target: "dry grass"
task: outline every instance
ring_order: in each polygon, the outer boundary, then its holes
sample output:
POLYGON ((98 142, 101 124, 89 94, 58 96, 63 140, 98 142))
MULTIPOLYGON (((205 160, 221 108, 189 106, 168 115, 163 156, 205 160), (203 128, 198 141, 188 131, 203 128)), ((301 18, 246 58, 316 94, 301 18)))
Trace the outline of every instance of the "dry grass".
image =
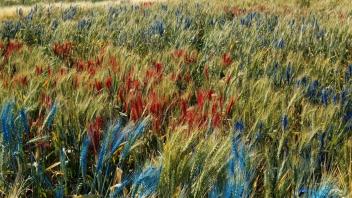
MULTIPOLYGON (((146 1, 144 0, 112 0, 112 1, 92 2, 87 2, 79 1, 72 3, 66 2, 68 3, 52 3, 48 4, 44 3, 39 4, 39 5, 47 7, 51 6, 65 9, 71 6, 77 6, 81 8, 103 7, 105 7, 113 5, 117 5, 123 3, 129 3, 138 4, 146 1)), ((2 19, 6 19, 15 17, 17 12, 20 8, 22 9, 24 13, 28 13, 30 10, 32 6, 26 6, 21 5, 17 6, 9 6, 1 7, 0 5, 0 20, 2 19)), ((148 0, 148 2, 164 1, 166 0, 148 0)))
MULTIPOLYGON (((352 12, 352 1, 346 0, 310 0, 309 7, 301 7, 301 0, 279 0, 275 1, 269 0, 249 0, 237 1, 227 0, 221 1, 199 0, 189 0, 196 2, 209 3, 212 9, 223 9, 224 5, 234 5, 242 7, 253 7, 260 6, 265 7, 268 11, 273 12, 277 12, 284 13, 288 15, 295 14, 306 14, 310 12, 323 13, 329 16, 334 20, 337 18, 345 18, 347 23, 350 23, 350 18, 349 16, 352 12)), ((109 1, 95 2, 89 2, 79 1, 72 3, 69 2, 65 3, 52 3, 48 4, 42 3, 38 5, 66 8, 72 5, 76 5, 83 8, 86 7, 102 7, 110 5, 115 5, 123 3, 134 3, 136 4, 144 2, 154 2, 159 1, 170 3, 179 2, 183 0, 138 0, 107 0, 109 1)), ((10 6, 0 7, 0 19, 11 18, 15 16, 18 9, 22 8, 25 13, 30 11, 31 6, 10 6)))

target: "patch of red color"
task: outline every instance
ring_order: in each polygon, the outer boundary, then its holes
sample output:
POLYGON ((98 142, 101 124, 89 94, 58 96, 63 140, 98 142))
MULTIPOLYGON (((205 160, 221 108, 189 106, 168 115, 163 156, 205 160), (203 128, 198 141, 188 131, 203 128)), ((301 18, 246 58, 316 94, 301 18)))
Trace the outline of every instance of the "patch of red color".
POLYGON ((130 93, 130 102, 129 100, 130 106, 130 116, 131 120, 136 121, 138 121, 141 117, 144 110, 142 95, 143 94, 139 91, 137 92, 133 90, 130 93))
POLYGON ((127 76, 126 80, 125 83, 126 81, 125 87, 126 85, 125 89, 126 93, 130 91, 132 89, 138 90, 140 86, 140 82, 138 80, 134 80, 132 76, 132 72, 130 72, 127 76))
POLYGON ((21 79, 21 82, 22 86, 27 86, 28 84, 28 80, 27 76, 21 76, 23 77, 19 79, 21 79))
POLYGON ((196 94, 197 101, 198 107, 201 111, 202 110, 206 99, 207 97, 207 92, 202 90, 199 90, 196 94))
POLYGON ((204 70, 204 72, 203 72, 206 79, 207 80, 209 80, 209 70, 208 65, 205 65, 204 70))
POLYGON ((72 83, 74 88, 78 88, 80 84, 79 77, 80 76, 75 75, 72 80, 72 83))
POLYGON ((146 71, 146 75, 144 79, 144 83, 147 84, 149 84, 147 83, 152 81, 150 80, 157 79, 159 81, 161 80, 163 72, 163 64, 159 62, 155 62, 153 65, 153 68, 151 68, 146 71))
POLYGON ((231 96, 229 103, 228 103, 226 108, 226 112, 225 112, 227 116, 230 115, 231 112, 235 104, 234 98, 232 97, 231 96))
POLYGON ((113 84, 113 80, 111 76, 110 76, 106 78, 105 81, 105 85, 108 90, 111 90, 113 84))
POLYGON ((41 75, 44 71, 42 67, 38 66, 36 66, 35 69, 35 74, 37 75, 41 75))
POLYGON ((246 14, 246 9, 244 8, 242 8, 235 6, 231 7, 225 7, 224 9, 225 13, 231 14, 233 17, 243 15, 245 12, 246 14))
POLYGON ((169 77, 172 81, 176 81, 177 80, 177 76, 175 72, 172 72, 170 76, 169 77))
POLYGON ((63 67, 61 67, 59 71, 60 75, 62 76, 66 74, 67 74, 67 68, 63 67))
POLYGON ((217 112, 219 106, 218 105, 217 101, 214 101, 212 105, 211 112, 213 115, 217 112))
POLYGON ((188 109, 187 107, 186 114, 185 118, 188 125, 193 126, 195 122, 197 113, 196 114, 196 109, 193 107, 189 107, 188 109))
POLYGON ((139 81, 134 79, 132 75, 133 74, 133 70, 132 70, 128 72, 128 73, 124 78, 124 83, 119 86, 118 91, 117 99, 122 105, 122 107, 125 113, 129 113, 131 120, 137 121, 143 113, 143 104, 142 93, 140 89, 140 83, 139 81))
POLYGON ((7 45, 2 47, 5 49, 3 53, 4 56, 6 60, 10 58, 12 55, 14 53, 20 50, 23 46, 23 44, 15 41, 9 41, 7 45))
POLYGON ((103 83, 101 81, 95 80, 94 87, 97 92, 101 92, 101 91, 103 88, 103 83))
POLYGON ((117 101, 118 101, 122 104, 124 105, 125 109, 124 109, 126 113, 126 101, 124 99, 125 94, 124 92, 124 88, 123 86, 119 86, 118 88, 117 95, 117 101))
POLYGON ((51 76, 52 72, 51 68, 50 67, 49 65, 47 68, 48 75, 51 76))
POLYGON ((55 43, 52 48, 55 55, 60 56, 58 57, 64 58, 64 59, 69 57, 73 51, 73 43, 68 41, 66 41, 62 43, 55 43))
POLYGON ((154 63, 155 68, 157 73, 159 74, 162 73, 163 69, 163 64, 159 62, 155 62, 157 63, 154 63))
POLYGON ((4 88, 8 88, 9 86, 9 81, 6 79, 4 79, 2 85, 4 88))
POLYGON ((96 65, 94 60, 91 59, 87 61, 87 67, 90 68, 96 66, 96 65))
POLYGON ((180 103, 181 117, 184 118, 185 118, 187 111, 188 105, 186 100, 181 99, 179 105, 180 103))
POLYGON ((230 75, 229 74, 226 78, 226 82, 225 80, 226 84, 229 84, 230 80, 231 82, 232 76, 230 75))
POLYGON ((150 113, 154 115, 155 116, 160 116, 158 115, 162 114, 162 110, 163 110, 162 108, 164 104, 160 101, 162 101, 157 95, 155 91, 152 91, 149 95, 149 97, 148 97, 150 101, 149 109, 150 113))
POLYGON ((211 100, 215 93, 213 90, 208 90, 207 97, 208 95, 208 100, 211 100))
POLYGON ((101 66, 103 61, 104 56, 103 55, 99 55, 96 59, 95 61, 95 65, 97 66, 101 66))
POLYGON ((144 2, 142 3, 143 7, 144 8, 148 8, 152 6, 153 4, 153 2, 144 2))
POLYGON ((227 104, 226 109, 227 114, 223 113, 224 97, 220 95, 220 96, 216 94, 213 90, 198 90, 195 94, 196 100, 197 102, 195 106, 188 106, 187 100, 181 99, 176 99, 181 101, 179 102, 180 114, 180 122, 185 123, 191 128, 198 127, 196 128, 203 127, 208 127, 207 121, 208 119, 212 127, 220 127, 223 119, 230 113, 234 105, 233 97, 227 104), (210 105, 204 105, 208 103, 210 105))
POLYGON ((85 64, 83 60, 78 60, 75 64, 76 71, 80 72, 84 70, 85 68, 85 64))
POLYGON ((92 66, 93 67, 88 67, 88 72, 91 77, 95 75, 96 73, 96 68, 92 66))
POLYGON ((52 100, 52 98, 48 95, 44 93, 41 93, 40 100, 41 103, 43 107, 47 108, 45 109, 50 109, 53 103, 52 100))
POLYGON ((42 140, 36 143, 36 147, 40 147, 42 149, 47 149, 51 147, 50 141, 49 143, 48 140, 42 140))
POLYGON ((100 66, 101 66, 102 62, 102 57, 100 57, 95 60, 91 59, 87 61, 86 62, 80 59, 77 61, 76 61, 74 65, 76 69, 76 71, 80 72, 87 71, 91 77, 95 76, 96 73, 100 66))
POLYGON ((197 53, 195 52, 193 52, 189 54, 188 53, 185 55, 184 60, 186 64, 193 64, 197 62, 197 53))
POLYGON ((221 117, 219 113, 217 112, 213 114, 212 119, 212 126, 215 127, 219 127, 221 123, 221 117))
POLYGON ((114 73, 118 72, 119 66, 119 65, 115 57, 111 56, 109 58, 109 62, 112 70, 114 73))
POLYGON ((57 85, 57 79, 56 78, 52 78, 54 79, 50 82, 53 82, 51 84, 51 88, 53 88, 54 89, 57 85))
MULTIPOLYGON (((257 5, 259 6, 255 6, 253 11, 262 12, 267 12, 268 10, 268 8, 264 5, 257 5)), ((290 12, 286 12, 289 13, 292 11, 290 9, 290 12)))
POLYGON ((19 76, 17 80, 18 84, 23 87, 28 85, 29 81, 27 77, 28 76, 23 75, 21 76, 19 76))
POLYGON ((92 143, 93 149, 95 156, 98 152, 99 142, 101 137, 102 129, 104 122, 103 118, 101 117, 97 117, 95 120, 88 125, 88 135, 92 143))
POLYGON ((186 82, 190 82, 192 78, 190 73, 188 69, 185 74, 184 79, 186 82))
POLYGON ((89 72, 90 76, 94 76, 96 74, 97 66, 95 62, 96 61, 90 60, 88 60, 87 62, 88 74, 89 72))
POLYGON ((153 91, 149 94, 149 98, 148 96, 150 102, 148 106, 149 106, 148 109, 152 116, 152 127, 154 131, 160 131, 162 123, 164 113, 165 109, 165 100, 159 97, 155 91, 153 91))
POLYGON ((222 64, 226 66, 229 66, 232 62, 231 54, 229 53, 225 53, 224 55, 223 53, 222 60, 222 64))
POLYGON ((172 52, 172 56, 176 59, 181 58, 184 54, 185 53, 184 50, 180 49, 177 49, 172 52))

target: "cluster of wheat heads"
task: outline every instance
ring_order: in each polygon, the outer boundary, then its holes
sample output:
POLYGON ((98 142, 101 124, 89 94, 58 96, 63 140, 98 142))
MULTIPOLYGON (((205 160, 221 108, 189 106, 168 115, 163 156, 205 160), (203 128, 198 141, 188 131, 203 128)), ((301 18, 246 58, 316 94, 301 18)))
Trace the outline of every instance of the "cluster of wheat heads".
POLYGON ((351 138, 352 132, 352 40, 349 13, 342 7, 331 2, 316 8, 313 4, 262 4, 253 0, 237 5, 226 2, 216 4, 209 2, 187 2, 123 4, 90 8, 75 6, 61 7, 38 5, 27 11, 17 11, 15 15, 1 19, 0 30, 0 118, 0 197, 54 197, 89 195, 99 197, 338 197, 348 196, 352 188, 351 138))

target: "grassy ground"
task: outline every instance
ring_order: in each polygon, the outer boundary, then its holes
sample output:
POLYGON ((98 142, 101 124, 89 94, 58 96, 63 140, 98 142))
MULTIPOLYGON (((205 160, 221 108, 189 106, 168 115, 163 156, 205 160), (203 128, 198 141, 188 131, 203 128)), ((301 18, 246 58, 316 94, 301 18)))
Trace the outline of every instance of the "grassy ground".
POLYGON ((72 195, 89 195, 99 197, 330 197, 349 197, 352 189, 352 63, 351 3, 347 1, 251 1, 234 2, 230 1, 216 2, 211 1, 142 3, 95 6, 39 6, 2 16, 0 28, 0 144, 0 197, 60 197, 72 195))
MULTIPOLYGON (((1 6, 5 6, 22 5, 31 5, 41 3, 59 3, 63 2, 68 3, 72 3, 77 2, 74 0, 2 0, 0 3, 1 6)), ((99 2, 104 0, 88 0, 85 2, 99 2)))

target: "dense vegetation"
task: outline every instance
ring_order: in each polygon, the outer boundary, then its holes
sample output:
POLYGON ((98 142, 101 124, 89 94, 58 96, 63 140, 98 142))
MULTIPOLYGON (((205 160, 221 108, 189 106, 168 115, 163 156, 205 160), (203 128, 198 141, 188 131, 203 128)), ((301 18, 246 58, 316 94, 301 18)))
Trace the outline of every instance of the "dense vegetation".
POLYGON ((18 10, 17 16, 3 19, 0 28, 0 107, 0 196, 17 197, 58 197, 90 194, 99 197, 335 197, 348 196, 352 189, 352 38, 349 13, 340 12, 333 16, 324 11, 312 10, 303 2, 299 11, 284 6, 274 10, 268 4, 258 4, 239 6, 225 3, 160 3, 124 4, 107 8, 86 8, 72 7, 62 10, 58 8, 34 6, 29 13, 18 10))
MULTIPOLYGON (((72 3, 77 2, 74 0, 1 0, 0 3, 0 5, 5 6, 22 5, 31 5, 41 3, 62 3, 60 2, 68 3, 72 3)), ((99 2, 104 0, 81 0, 81 2, 99 2)))

